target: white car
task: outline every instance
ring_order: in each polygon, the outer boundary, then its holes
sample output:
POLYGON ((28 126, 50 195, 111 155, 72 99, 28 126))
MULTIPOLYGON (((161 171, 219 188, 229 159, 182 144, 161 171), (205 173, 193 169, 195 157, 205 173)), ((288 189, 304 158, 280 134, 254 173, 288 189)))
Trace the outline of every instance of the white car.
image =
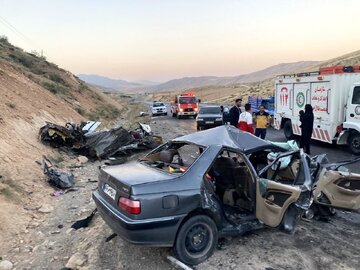
POLYGON ((167 115, 167 109, 166 105, 162 102, 154 102, 151 108, 152 116, 161 115, 167 115))

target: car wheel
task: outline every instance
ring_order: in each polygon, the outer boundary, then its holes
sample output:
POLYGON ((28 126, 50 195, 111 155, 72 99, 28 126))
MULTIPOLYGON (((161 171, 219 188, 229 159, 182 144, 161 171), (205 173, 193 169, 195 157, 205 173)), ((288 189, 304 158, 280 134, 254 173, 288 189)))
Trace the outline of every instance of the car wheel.
POLYGON ((289 120, 285 122, 284 127, 284 134, 287 140, 290 140, 294 138, 292 127, 291 121, 289 120))
POLYGON ((181 119, 181 115, 177 114, 176 115, 177 119, 181 119))
POLYGON ((195 265, 200 263, 204 261, 212 255, 215 249, 218 239, 218 231, 215 223, 210 217, 203 215, 198 215, 192 217, 185 222, 181 227, 178 233, 174 247, 175 253, 179 259, 181 261, 189 265, 195 265))
POLYGON ((352 153, 356 154, 356 155, 360 154, 360 133, 356 132, 352 132, 349 137, 348 142, 349 147, 352 153))
POLYGON ((169 114, 167 112, 163 114, 166 116, 169 114))

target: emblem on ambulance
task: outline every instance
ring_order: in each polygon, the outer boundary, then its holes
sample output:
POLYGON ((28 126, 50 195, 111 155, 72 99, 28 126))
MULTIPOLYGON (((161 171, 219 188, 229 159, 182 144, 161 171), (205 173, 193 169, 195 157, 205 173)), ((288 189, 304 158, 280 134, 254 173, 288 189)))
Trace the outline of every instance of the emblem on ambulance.
POLYGON ((296 102, 297 106, 301 108, 302 107, 304 106, 305 102, 305 95, 301 92, 299 92, 296 97, 296 102))

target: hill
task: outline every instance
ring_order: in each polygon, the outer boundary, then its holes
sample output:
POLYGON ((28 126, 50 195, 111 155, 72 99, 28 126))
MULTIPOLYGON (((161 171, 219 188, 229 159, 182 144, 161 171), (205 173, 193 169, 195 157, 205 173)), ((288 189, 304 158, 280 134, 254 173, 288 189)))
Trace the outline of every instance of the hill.
POLYGON ((123 80, 113 79, 106 77, 97 75, 89 74, 78 74, 77 76, 82 80, 88 83, 93 85, 98 86, 105 88, 117 90, 127 89, 142 86, 142 84, 138 83, 131 83, 127 81, 123 80))
POLYGON ((124 80, 114 79, 102 76, 90 74, 81 74, 77 75, 80 79, 90 84, 104 88, 108 90, 117 90, 122 91, 141 87, 150 86, 158 84, 158 83, 150 81, 143 80, 134 82, 129 82, 124 80))
POLYGON ((43 194, 49 194, 49 188, 44 178, 42 169, 35 161, 41 161, 44 154, 55 159, 61 158, 58 151, 45 146, 40 143, 38 137, 39 128, 49 121, 64 125, 68 122, 78 122, 89 118, 104 121, 109 123, 117 118, 123 108, 120 104, 104 94, 94 87, 88 85, 69 72, 60 68, 55 64, 49 62, 44 58, 37 55, 28 53, 10 44, 5 37, 0 37, 0 91, 1 95, 0 106, 0 214, 0 242, 4 243, 1 238, 18 230, 29 218, 27 210, 38 208, 47 196, 43 194))
POLYGON ((319 63, 318 61, 299 61, 301 62, 287 63, 283 63, 266 68, 262 70, 246 74, 235 76, 222 77, 210 76, 192 77, 188 77, 177 79, 171 80, 167 82, 157 85, 149 87, 135 89, 138 91, 154 92, 161 91, 174 91, 183 90, 191 88, 210 86, 218 85, 219 86, 226 86, 244 83, 248 83, 260 81, 273 77, 279 74, 291 72, 295 72, 306 68, 311 67, 319 63))
MULTIPOLYGON (((307 61, 276 65, 260 71, 235 77, 231 80, 227 78, 221 81, 217 79, 212 78, 215 83, 212 85, 197 87, 193 89, 197 96, 204 101, 209 102, 232 103, 235 98, 241 97, 246 101, 248 96, 256 95, 266 97, 274 95, 274 80, 277 75, 282 74, 303 72, 319 70, 320 67, 338 65, 354 65, 360 63, 360 50, 324 61, 307 61)), ((169 101, 172 96, 181 92, 179 89, 174 91, 161 91, 149 94, 149 99, 169 101)))

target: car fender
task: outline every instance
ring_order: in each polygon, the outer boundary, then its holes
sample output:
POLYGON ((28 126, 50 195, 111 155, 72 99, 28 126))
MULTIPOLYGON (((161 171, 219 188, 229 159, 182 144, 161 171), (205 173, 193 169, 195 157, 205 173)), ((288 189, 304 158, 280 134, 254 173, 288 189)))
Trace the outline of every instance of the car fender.
POLYGON ((338 145, 343 145, 348 143, 348 139, 350 132, 349 130, 345 130, 341 132, 338 137, 337 142, 338 145))
POLYGON ((343 123, 343 128, 346 129, 352 129, 357 131, 360 132, 360 123, 357 122, 347 121, 343 123))

